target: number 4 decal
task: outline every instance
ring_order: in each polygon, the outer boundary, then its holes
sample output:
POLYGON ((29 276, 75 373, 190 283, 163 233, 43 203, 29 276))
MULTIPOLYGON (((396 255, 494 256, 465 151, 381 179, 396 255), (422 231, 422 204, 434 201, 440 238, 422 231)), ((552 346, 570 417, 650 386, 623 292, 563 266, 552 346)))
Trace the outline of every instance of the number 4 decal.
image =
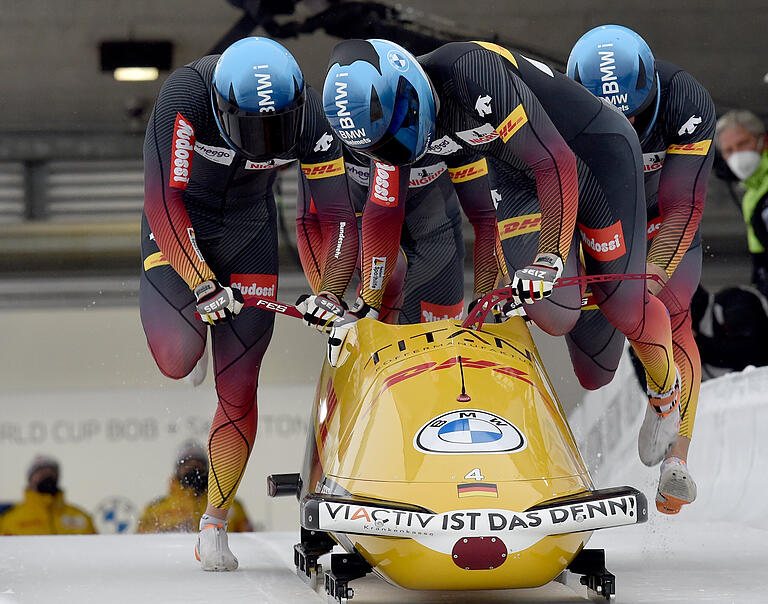
POLYGON ((472 479, 479 481, 483 481, 484 477, 481 472, 481 468, 473 468, 470 472, 466 474, 464 478, 465 480, 472 479))

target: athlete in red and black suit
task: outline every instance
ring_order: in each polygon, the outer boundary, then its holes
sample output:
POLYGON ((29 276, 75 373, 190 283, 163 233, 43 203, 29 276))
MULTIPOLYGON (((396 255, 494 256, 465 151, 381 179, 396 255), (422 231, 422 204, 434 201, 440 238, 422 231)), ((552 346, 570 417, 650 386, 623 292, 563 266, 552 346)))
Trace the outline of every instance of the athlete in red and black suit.
MULTIPOLYGON (((482 157, 471 163, 450 169, 441 156, 440 149, 435 152, 428 154, 410 168, 408 192, 405 207, 405 216, 397 265, 382 296, 379 319, 386 322, 414 323, 461 317, 464 305, 463 278, 464 246, 461 227, 460 203, 475 231, 474 254, 474 300, 495 287, 500 274, 505 270, 498 243, 495 212, 490 197, 487 165, 482 157)), ((319 292, 319 283, 324 270, 315 257, 309 235, 318 209, 316 202, 307 203, 305 193, 298 203, 297 231, 303 266, 314 292, 319 292)), ((369 191, 371 171, 376 169, 369 158, 346 148, 345 161, 351 197, 358 217, 362 216, 369 191)))
MULTIPOLYGON (((448 44, 417 60, 392 42, 372 40, 343 42, 334 51, 324 89, 324 108, 333 127, 345 144, 359 148, 380 159, 375 162, 379 190, 371 190, 363 218, 363 300, 375 309, 381 299, 367 286, 372 257, 395 258, 404 211, 408 166, 395 158, 408 156, 408 142, 414 140, 422 116, 397 107, 425 108, 432 88, 437 99, 432 145, 449 144, 456 155, 480 154, 492 160, 498 181, 526 183, 525 201, 536 200, 542 212, 536 258, 516 259, 514 248, 504 252, 509 267, 517 269, 513 283, 522 299, 539 299, 547 295, 563 272, 573 240, 576 223, 590 252, 585 259, 590 274, 643 272, 646 252, 641 155, 637 138, 629 123, 613 107, 595 98, 573 81, 543 65, 492 44, 469 42, 448 44), (376 83, 393 70, 393 85, 406 97, 389 115, 403 119, 404 136, 390 128, 374 141, 375 123, 359 131, 368 111, 352 112, 352 107, 371 107, 370 114, 381 112, 372 99, 360 98, 371 88, 368 80, 358 85, 350 77, 365 75, 376 83), (410 91, 422 70, 430 88, 420 90, 416 102, 410 91), (340 92, 357 95, 344 106, 340 92), (345 130, 351 119, 357 128, 345 130)), ((664 304, 647 294, 642 280, 605 283, 595 288, 596 298, 606 316, 631 340, 648 373, 648 381, 656 396, 674 398, 676 384, 669 321, 664 304)), ((565 333, 576 323, 580 306, 580 290, 563 288, 561 306, 533 303, 527 309, 536 322, 551 333, 565 333)), ((506 202, 502 193, 498 211, 504 216, 506 202)), ((391 93, 376 90, 377 101, 391 93)), ((574 260, 564 274, 575 274, 574 260)))
MULTIPOLYGON (((145 201, 141 246, 144 265, 140 291, 141 317, 149 347, 162 373, 177 380, 191 373, 204 351, 210 322, 218 404, 207 443, 210 463, 207 515, 224 520, 244 472, 254 441, 257 423, 256 393, 260 364, 273 332, 273 313, 242 306, 242 295, 254 294, 274 299, 277 294, 277 255, 276 212, 272 189, 278 166, 299 159, 305 174, 306 187, 329 209, 330 219, 321 218, 321 228, 335 241, 340 217, 355 221, 348 194, 341 148, 324 117, 318 93, 304 85, 299 67, 283 47, 265 38, 247 38, 230 47, 222 56, 206 56, 173 72, 161 89, 148 124, 144 147, 145 201), (260 106, 248 110, 248 102, 261 103, 270 122, 260 122, 260 106), (261 83, 261 90, 239 76, 245 64, 245 76, 261 83), (259 66, 261 79, 253 78, 251 64, 259 66), (228 115, 217 114, 226 103, 228 115), (270 149, 286 151, 269 156, 270 149), (217 98, 223 89, 229 96, 217 98), (286 62, 294 73, 286 73, 286 62)), ((351 229, 339 250, 328 250, 329 279, 322 286, 343 291, 354 269, 358 247, 356 230, 351 229)), ((205 569, 220 570, 236 568, 234 558, 206 563, 205 552, 199 551, 205 569)))

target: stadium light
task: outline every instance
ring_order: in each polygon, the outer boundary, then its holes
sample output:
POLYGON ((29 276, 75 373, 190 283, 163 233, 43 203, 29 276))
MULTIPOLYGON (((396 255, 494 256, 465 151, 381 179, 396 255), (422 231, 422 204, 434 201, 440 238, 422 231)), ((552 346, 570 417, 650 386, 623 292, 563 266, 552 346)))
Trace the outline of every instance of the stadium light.
POLYGON ((100 49, 101 71, 112 72, 114 79, 120 81, 151 81, 157 79, 160 71, 167 71, 171 69, 173 45, 170 41, 105 41, 100 43, 100 49))

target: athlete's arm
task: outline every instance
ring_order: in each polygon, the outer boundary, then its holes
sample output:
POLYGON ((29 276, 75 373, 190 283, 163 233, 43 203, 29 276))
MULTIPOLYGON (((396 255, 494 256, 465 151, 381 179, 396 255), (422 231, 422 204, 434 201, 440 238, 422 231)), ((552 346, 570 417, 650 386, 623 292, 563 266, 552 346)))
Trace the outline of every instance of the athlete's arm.
POLYGON ((671 80, 667 106, 672 110, 667 120, 673 130, 672 144, 668 147, 659 182, 658 201, 661 223, 658 233, 652 241, 648 255, 648 261, 658 266, 671 276, 691 243, 700 223, 706 196, 707 183, 714 157, 713 139, 716 119, 713 102, 707 91, 688 73, 680 71, 671 80))
POLYGON ((409 186, 410 166, 396 166, 372 160, 370 166, 370 175, 368 195, 363 211, 362 226, 361 297, 367 305, 378 311, 381 307, 384 290, 395 267, 399 251, 402 225, 405 215, 405 203, 409 186))
POLYGON ((495 208, 492 201, 487 162, 485 158, 477 158, 473 161, 464 160, 456 162, 448 158, 449 173, 462 208, 474 230, 475 236, 473 250, 474 278, 474 288, 473 299, 481 297, 496 287, 500 273, 506 274, 506 266, 500 253, 500 243, 495 208))
POLYGON ((323 237, 316 209, 307 185, 305 179, 299 177, 299 183, 297 203, 296 228, 296 235, 297 249, 302 267, 312 291, 316 294, 321 291, 322 274, 324 269, 324 255, 326 251, 323 242, 323 237))
POLYGON ((148 123, 143 151, 145 182, 145 210, 155 241, 174 270, 185 280, 191 290, 206 280, 215 279, 214 273, 206 263, 196 243, 191 221, 185 207, 183 197, 194 167, 194 148, 196 127, 201 124, 209 101, 205 85, 196 71, 189 67, 182 67, 171 74, 162 87, 148 123))
POLYGON ((307 101, 304 129, 300 146, 301 177, 300 184, 304 191, 304 205, 310 204, 307 210, 314 211, 322 244, 319 250, 313 248, 320 274, 316 284, 310 283, 317 292, 330 292, 342 298, 356 266, 359 247, 355 213, 350 199, 341 144, 333 134, 322 110, 317 94, 311 89, 307 101))
POLYGON ((502 162, 513 163, 518 158, 533 171, 542 215, 538 253, 556 254, 565 262, 574 231, 578 206, 578 180, 575 156, 533 93, 518 75, 509 60, 492 51, 479 48, 462 56, 454 68, 454 80, 476 81, 474 92, 469 86, 462 85, 463 92, 459 94, 465 114, 476 120, 479 113, 476 108, 478 92, 483 92, 488 96, 491 113, 479 118, 491 121, 503 145, 490 147, 489 152, 502 162))

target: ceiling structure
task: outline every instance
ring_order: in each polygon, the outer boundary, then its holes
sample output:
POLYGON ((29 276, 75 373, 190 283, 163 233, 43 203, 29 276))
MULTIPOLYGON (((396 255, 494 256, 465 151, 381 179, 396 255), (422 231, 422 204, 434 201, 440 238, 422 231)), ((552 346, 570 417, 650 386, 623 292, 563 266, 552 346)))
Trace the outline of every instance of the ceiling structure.
MULTIPOLYGON (((243 15, 243 11, 227 0, 48 0, 4 0, 0 25, 0 100, 3 109, 0 127, 0 148, 4 133, 46 132, 50 134, 80 132, 111 134, 143 131, 146 116, 167 72, 157 82, 143 83, 116 82, 109 73, 100 72, 98 46, 102 40, 172 40, 175 67, 206 54, 243 15)), ((768 69, 765 47, 765 33, 768 29, 768 3, 762 0, 692 2, 687 0, 633 2, 586 0, 543 0, 535 3, 516 0, 489 0, 482 3, 463 0, 414 0, 398 7, 416 23, 429 21, 485 39, 499 38, 512 47, 523 48, 562 66, 572 45, 589 27, 613 21, 633 28, 645 37, 658 57, 683 66, 709 88, 720 112, 743 105, 768 118, 768 85, 762 80, 768 69)), ((296 56, 312 86, 321 86, 328 55, 337 39, 320 32, 282 41, 296 56)), ((293 16, 280 19, 301 20, 325 8, 326 0, 303 0, 293 16)))

